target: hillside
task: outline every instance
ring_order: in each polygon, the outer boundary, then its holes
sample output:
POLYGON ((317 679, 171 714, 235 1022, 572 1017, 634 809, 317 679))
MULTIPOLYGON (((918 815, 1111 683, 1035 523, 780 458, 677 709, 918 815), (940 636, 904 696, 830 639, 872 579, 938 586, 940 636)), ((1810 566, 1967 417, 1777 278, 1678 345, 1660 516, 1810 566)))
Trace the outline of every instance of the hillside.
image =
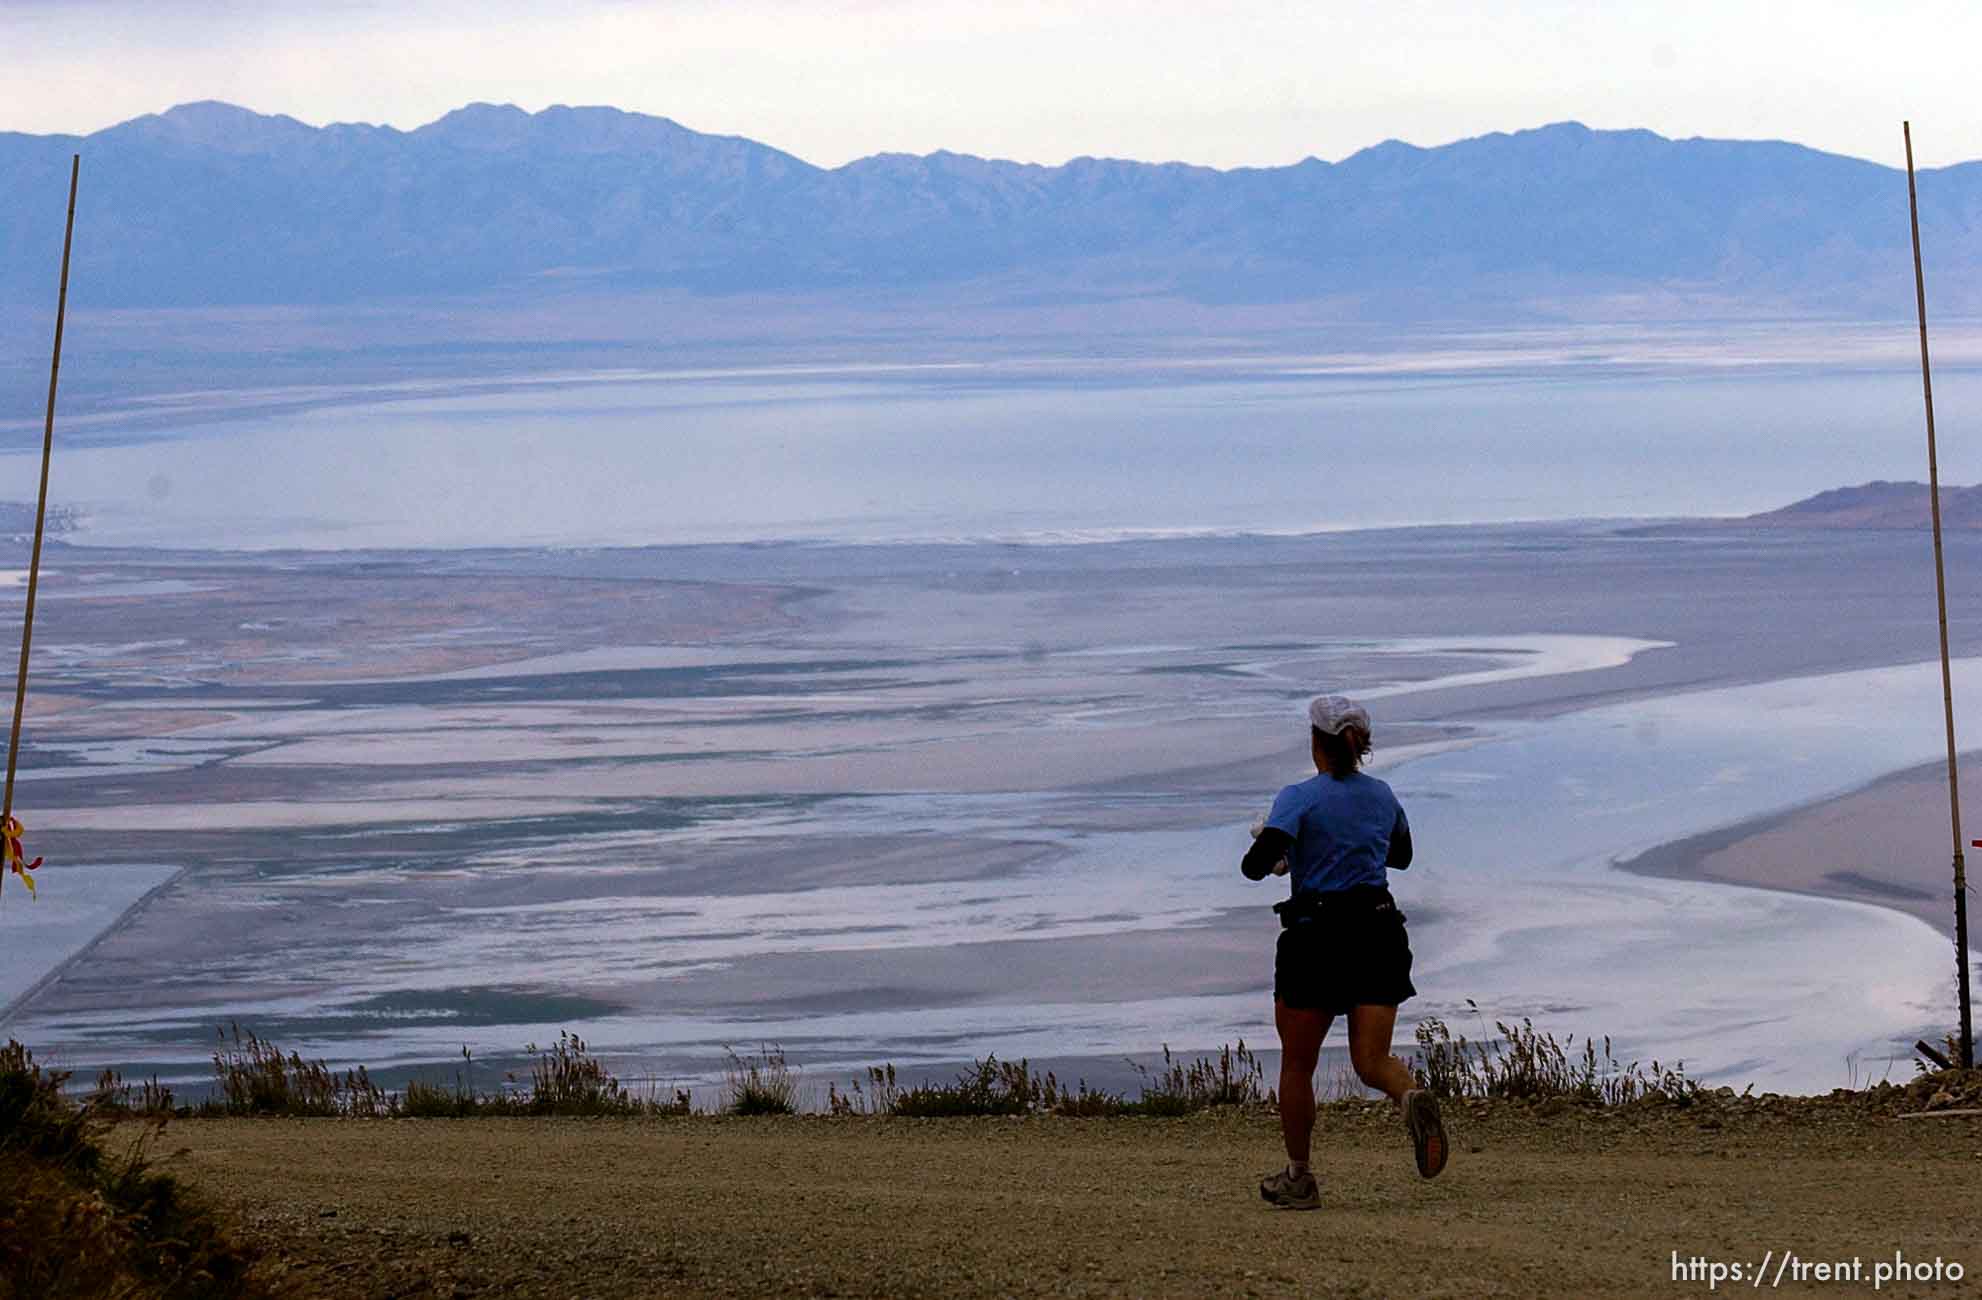
MULTIPOLYGON (((1782 527, 1882 529, 1928 529, 1931 525, 1931 503, 1927 483, 1881 481, 1825 491, 1778 509, 1748 517, 1742 523, 1782 527)), ((1982 485, 1964 487, 1943 484, 1941 491, 1942 527, 1949 530, 1982 530, 1982 485)))
MULTIPOLYGON (((209 101, 139 118, 81 138, 0 133, 0 177, 14 200, 0 208, 0 302, 45 299, 59 245, 68 154, 85 155, 74 289, 77 306, 364 302, 418 295, 686 289, 703 293, 940 293, 970 283, 1015 303, 1078 303, 1167 295, 1216 304, 1335 300, 1344 313, 1402 319, 1678 299, 1748 313, 1764 309, 1903 313, 1910 308, 1904 175, 1892 168, 1778 142, 1664 138, 1647 131, 1595 131, 1571 122, 1425 149, 1390 140, 1333 164, 1310 158, 1283 167, 1227 170, 1087 157, 1048 167, 952 154, 878 155, 826 170, 767 145, 609 108, 468 106, 412 131, 348 123, 319 127, 209 101)), ((1966 164, 1922 175, 1932 294, 1942 309, 1962 308, 1982 214, 1982 165, 1966 164)))

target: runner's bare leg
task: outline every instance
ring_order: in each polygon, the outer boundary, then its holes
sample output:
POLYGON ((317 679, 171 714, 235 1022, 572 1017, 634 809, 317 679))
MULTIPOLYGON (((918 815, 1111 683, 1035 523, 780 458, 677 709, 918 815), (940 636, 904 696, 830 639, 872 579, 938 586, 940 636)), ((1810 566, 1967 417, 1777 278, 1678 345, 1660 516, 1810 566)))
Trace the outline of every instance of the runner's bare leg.
POLYGON ((1324 1012, 1291 1008, 1275 998, 1275 1023, 1283 1047, 1278 1098, 1285 1146, 1290 1162, 1305 1168, 1310 1160, 1311 1138, 1315 1117, 1313 1078, 1323 1041, 1334 1017, 1324 1012))
POLYGON ((1359 1078, 1365 1085, 1382 1091, 1394 1102, 1401 1103, 1405 1093, 1418 1086, 1407 1065, 1390 1052, 1397 1011, 1395 1006, 1359 1005, 1348 1012, 1348 1031, 1352 1064, 1359 1078))

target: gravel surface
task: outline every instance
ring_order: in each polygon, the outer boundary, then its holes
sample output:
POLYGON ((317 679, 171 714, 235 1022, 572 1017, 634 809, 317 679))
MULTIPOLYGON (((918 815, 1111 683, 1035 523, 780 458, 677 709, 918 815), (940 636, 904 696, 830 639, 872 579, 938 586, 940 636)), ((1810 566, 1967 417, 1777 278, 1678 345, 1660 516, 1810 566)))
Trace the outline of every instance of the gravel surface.
POLYGON ((266 1253, 263 1271, 307 1294, 346 1296, 1081 1295, 1581 1296, 1707 1294, 1707 1277, 1674 1279, 1673 1254, 1754 1269, 1768 1252, 1811 1262, 1862 1259, 1863 1280, 1763 1286, 1788 1293, 1870 1295, 1875 1261, 1958 1261, 1968 1280, 1885 1285, 1881 1295, 1957 1296, 1982 1290, 1982 1117, 1900 1118, 1911 1105, 1895 1088, 1884 1101, 1715 1097, 1688 1108, 1661 1104, 1595 1111, 1559 1104, 1447 1105, 1456 1154, 1443 1178, 1420 1181, 1395 1116, 1375 1102, 1326 1107, 1316 1137, 1326 1207, 1316 1214, 1273 1211, 1256 1199, 1256 1179, 1280 1162, 1271 1115, 1209 1115, 1176 1120, 765 1118, 430 1120, 178 1120, 160 1144, 181 1176, 228 1210, 266 1253))

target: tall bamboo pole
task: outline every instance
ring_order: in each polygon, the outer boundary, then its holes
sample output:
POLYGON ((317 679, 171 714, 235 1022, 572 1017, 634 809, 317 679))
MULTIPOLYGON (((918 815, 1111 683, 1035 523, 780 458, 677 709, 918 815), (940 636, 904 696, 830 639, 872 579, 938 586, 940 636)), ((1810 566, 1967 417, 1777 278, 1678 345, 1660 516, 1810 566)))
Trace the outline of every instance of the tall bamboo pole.
POLYGON ((44 439, 35 529, 28 580, 25 611, 3 801, 0 817, 11 817, 21 729, 27 684, 31 637, 44 532, 55 407, 65 316, 80 156, 73 155, 49 386, 45 414, 44 439))
POLYGON ((1960 1064, 1966 1070, 1974 1065, 1966 899, 1965 856, 1960 823, 1959 788, 1950 663, 1936 440, 1927 334, 1926 309, 1914 165, 1909 122, 1903 122, 1906 159, 1930 478, 1930 501, 1934 549, 1953 852, 1953 870, 1960 1033, 1960 1064))

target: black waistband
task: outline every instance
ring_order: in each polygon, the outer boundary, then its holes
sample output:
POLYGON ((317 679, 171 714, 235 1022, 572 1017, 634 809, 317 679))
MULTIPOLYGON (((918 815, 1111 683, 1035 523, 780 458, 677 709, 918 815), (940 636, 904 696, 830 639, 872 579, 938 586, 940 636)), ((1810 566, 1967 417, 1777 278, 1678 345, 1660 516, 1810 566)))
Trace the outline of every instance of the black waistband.
POLYGON ((1361 885, 1333 891, 1308 891, 1296 894, 1273 907, 1283 926, 1287 927, 1328 917, 1363 915, 1396 910, 1394 897, 1385 886, 1361 885))

